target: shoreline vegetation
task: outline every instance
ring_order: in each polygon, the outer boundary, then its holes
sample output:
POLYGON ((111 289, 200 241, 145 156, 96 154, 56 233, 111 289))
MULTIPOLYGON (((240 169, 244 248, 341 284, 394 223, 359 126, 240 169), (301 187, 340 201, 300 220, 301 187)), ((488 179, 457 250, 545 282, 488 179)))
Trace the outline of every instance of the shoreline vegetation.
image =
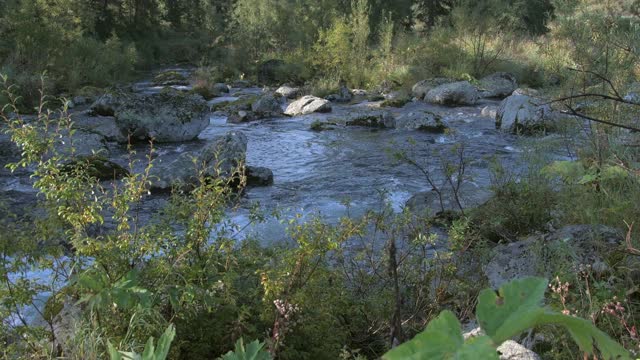
MULTIPOLYGON (((640 134, 640 2, 580 0, 207 0, 189 1, 157 0, 10 0, 0 2, 0 229, 0 357, 8 359, 405 359, 633 359, 640 356, 640 134), (277 187, 279 174, 249 156, 252 140, 246 126, 283 126, 282 118, 306 124, 294 129, 324 139, 341 150, 332 135, 366 131, 408 143, 388 149, 389 171, 413 172, 427 191, 413 194, 404 204, 380 189, 380 206, 364 210, 344 200, 345 215, 328 218, 305 212, 291 216, 268 204, 248 203, 250 189, 277 187), (268 233, 245 235, 248 226, 275 220, 287 230, 280 240, 268 244, 268 233), (501 149, 472 147, 476 138, 507 139, 501 149), (233 210, 246 209, 246 224, 234 221, 233 210), (217 126, 219 136, 199 137, 217 126), (211 120, 226 118, 224 128, 211 120)), ((292 196, 287 188, 275 196, 292 196)))

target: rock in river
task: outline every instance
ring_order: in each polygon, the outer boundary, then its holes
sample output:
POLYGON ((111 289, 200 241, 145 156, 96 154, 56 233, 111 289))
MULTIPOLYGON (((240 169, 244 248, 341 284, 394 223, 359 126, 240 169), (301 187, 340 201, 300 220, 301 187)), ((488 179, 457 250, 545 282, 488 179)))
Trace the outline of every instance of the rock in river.
POLYGON ((285 114, 291 116, 304 115, 316 112, 329 112, 332 110, 330 102, 327 100, 323 99, 313 96, 308 95, 301 98, 293 102, 289 105, 285 111, 285 114))
POLYGON ((159 93, 149 94, 138 94, 121 92, 104 95, 93 104, 91 109, 94 115, 109 116, 114 116, 118 127, 123 134, 130 134, 132 141, 145 141, 152 138, 157 142, 179 142, 193 140, 209 125, 208 108, 207 102, 200 95, 184 93, 170 89, 166 89, 159 93))
POLYGON ((462 81, 458 82, 450 83, 438 86, 430 90, 425 97, 425 101, 431 103, 449 106, 468 105, 472 105, 476 103, 479 96, 477 89, 467 81, 462 81))

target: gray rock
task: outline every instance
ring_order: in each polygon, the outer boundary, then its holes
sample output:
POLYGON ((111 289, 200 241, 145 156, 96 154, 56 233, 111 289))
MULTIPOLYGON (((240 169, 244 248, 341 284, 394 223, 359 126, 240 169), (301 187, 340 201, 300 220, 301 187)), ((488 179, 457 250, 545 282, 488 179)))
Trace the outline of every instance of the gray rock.
POLYGON ((67 129, 61 131, 61 136, 54 139, 55 140, 54 147, 56 152, 63 157, 67 157, 71 156, 82 157, 90 156, 97 154, 104 156, 109 156, 109 151, 104 136, 96 133, 79 130, 74 131, 72 136, 67 129))
POLYGON ((251 83, 249 81, 245 80, 237 80, 230 84, 232 88, 237 88, 241 89, 251 87, 251 83))
POLYGON ((415 84, 412 88, 412 97, 416 98, 419 100, 423 100, 428 92, 436 87, 444 84, 451 83, 455 82, 455 80, 448 78, 438 77, 440 78, 434 78, 421 81, 415 84))
POLYGON ((503 72, 498 72, 485 77, 479 81, 481 90, 479 95, 483 98, 504 98, 511 95, 518 86, 516 78, 511 74, 503 72))
POLYGON ((351 101, 353 97, 353 95, 349 89, 344 85, 343 84, 340 88, 338 93, 327 96, 326 99, 327 100, 340 103, 347 103, 351 101))
POLYGON ((477 102, 479 95, 477 89, 467 81, 461 81, 459 82, 444 84, 431 89, 425 96, 425 101, 431 103, 449 106, 466 105, 472 105, 477 102))
POLYGON ((64 300, 61 310, 53 317, 52 322, 53 336, 55 340, 55 346, 64 352, 73 342, 79 328, 82 317, 82 310, 78 304, 77 306, 71 298, 64 300))
POLYGON ((332 110, 330 102, 327 100, 323 99, 313 96, 307 95, 293 102, 289 105, 285 111, 285 114, 291 116, 304 115, 316 112, 329 112, 332 110))
POLYGON ((112 141, 120 143, 128 143, 128 137, 123 134, 114 117, 110 116, 92 116, 87 112, 72 114, 73 127, 84 131, 101 135, 108 141, 112 141))
POLYGON ((448 127, 439 115, 426 111, 419 112, 411 112, 402 115, 396 119, 396 128, 401 129, 416 130, 434 133, 444 133, 448 127))
POLYGON ((547 276, 549 257, 558 251, 558 247, 566 247, 571 254, 572 258, 568 263, 577 268, 581 266, 598 267, 607 251, 613 251, 623 243, 623 236, 615 229, 600 225, 571 225, 547 234, 531 236, 525 240, 497 246, 493 251, 494 255, 483 271, 487 277, 492 288, 497 289, 505 283, 515 279, 530 276, 547 276))
POLYGON ((285 98, 290 99, 294 99, 300 96, 301 92, 300 88, 283 85, 275 91, 275 93, 285 98))
POLYGON ((257 120, 257 118, 256 114, 251 111, 241 110, 237 111, 235 111, 230 114, 227 119, 227 123, 236 123, 234 124, 250 122, 256 120, 257 120))
POLYGON ((496 128, 503 129, 515 134, 530 134, 552 130, 554 126, 553 116, 551 107, 542 103, 540 100, 524 95, 512 95, 501 102, 496 115, 496 128))
POLYGON ((269 186, 273 184, 274 180, 273 171, 265 167, 261 167, 245 166, 245 174, 247 181, 247 186, 269 186))
POLYGON ((171 161, 165 161, 159 160, 151 170, 151 190, 166 191, 175 188, 181 190, 188 191, 197 185, 199 172, 206 177, 225 178, 233 177, 237 169, 244 165, 247 146, 247 138, 242 132, 230 132, 212 142, 200 152, 186 152, 181 154, 175 159, 171 161))
POLYGON ((514 341, 510 340, 506 341, 497 348, 497 350, 500 355, 500 360, 540 360, 541 358, 534 352, 528 349, 514 341))
POLYGON ((257 119, 266 118, 277 117, 283 114, 282 106, 282 102, 283 98, 278 95, 270 94, 265 94, 255 101, 252 105, 251 109, 257 119))
POLYGON ((346 126, 358 126, 362 127, 385 128, 394 128, 396 125, 395 119, 389 112, 383 111, 377 111, 375 112, 351 113, 346 118, 342 120, 346 126))
POLYGON ((132 141, 153 139, 157 142, 179 142, 193 140, 209 125, 208 106, 205 100, 197 94, 189 94, 170 89, 166 89, 159 93, 149 94, 136 94, 128 93, 106 94, 95 102, 91 108, 93 115, 114 116, 118 127, 124 135, 130 135, 132 141))
POLYGON ((88 103, 89 103, 89 99, 87 97, 83 96, 76 96, 72 98, 72 102, 76 105, 78 106, 85 105, 88 103))
MULTIPOLYGON (((499 360, 540 360, 540 357, 534 352, 528 349, 524 346, 512 340, 507 340, 500 345, 497 349, 499 356, 499 360)), ((462 335, 465 340, 476 337, 483 336, 485 335, 484 331, 479 327, 467 331, 462 335)))

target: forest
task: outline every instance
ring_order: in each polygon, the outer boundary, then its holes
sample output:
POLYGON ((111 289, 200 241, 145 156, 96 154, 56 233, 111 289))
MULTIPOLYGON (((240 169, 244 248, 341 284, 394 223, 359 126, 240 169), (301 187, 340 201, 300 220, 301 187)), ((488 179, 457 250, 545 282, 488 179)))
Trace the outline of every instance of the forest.
POLYGON ((220 359, 224 360, 385 359, 640 359, 640 123, 640 0, 0 0, 0 355, 4 359, 220 359))

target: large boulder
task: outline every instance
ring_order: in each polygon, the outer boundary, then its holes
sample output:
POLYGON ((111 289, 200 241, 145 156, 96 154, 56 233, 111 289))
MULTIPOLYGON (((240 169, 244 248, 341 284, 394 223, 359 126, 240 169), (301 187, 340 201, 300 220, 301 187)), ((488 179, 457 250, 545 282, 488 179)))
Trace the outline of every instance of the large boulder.
POLYGON ((284 99, 281 96, 269 93, 262 96, 255 101, 251 106, 251 110, 255 115, 255 119, 277 117, 283 115, 283 110, 282 108, 284 99))
POLYGON ((298 97, 301 93, 301 92, 300 88, 296 87, 292 87, 287 85, 283 85, 275 91, 275 93, 285 98, 290 99, 294 99, 298 97))
POLYGON ((219 178, 228 178, 234 176, 238 168, 243 166, 246 158, 247 140, 246 136, 240 132, 230 132, 212 142, 199 152, 184 152, 174 159, 169 161, 159 160, 151 170, 151 190, 166 191, 173 188, 188 191, 197 185, 199 172, 206 177, 219 178))
POLYGON ((145 141, 152 138, 157 142, 177 142, 193 140, 209 125, 208 110, 207 102, 200 95, 184 93, 170 89, 166 89, 159 93, 149 94, 117 93, 107 94, 96 101, 91 108, 93 115, 114 116, 117 126, 123 134, 129 135, 132 141, 145 141))
POLYGON ((80 113, 76 113, 71 116, 74 128, 82 130, 86 132, 98 134, 104 137, 108 141, 112 141, 120 143, 127 143, 128 138, 121 130, 113 116, 92 116, 87 112, 82 112, 80 113))
POLYGON ((434 78, 421 81, 415 84, 412 88, 412 96, 419 100, 423 100, 428 92, 433 89, 441 85, 454 82, 456 81, 449 78, 437 77, 439 78, 434 78))
POLYGON ((60 136, 55 138, 54 148, 57 153, 62 156, 67 157, 73 156, 78 157, 82 157, 93 156, 95 153, 106 157, 110 153, 106 143, 105 137, 97 133, 80 130, 74 130, 70 132, 67 128, 61 131, 60 136))
POLYGON ((485 267, 484 272, 491 286, 496 289, 502 285, 512 280, 528 276, 550 276, 548 264, 566 263, 576 268, 580 266, 589 266, 595 271, 603 272, 607 270, 604 260, 608 253, 617 249, 624 241, 623 236, 615 229, 600 225, 570 225, 546 234, 534 235, 524 240, 507 244, 499 245, 493 249, 493 256, 490 262, 485 267), (552 256, 564 256, 560 254, 566 254, 566 259, 551 259, 552 256))
POLYGON ((479 95, 483 98, 504 98, 512 94, 516 90, 518 86, 516 78, 511 74, 503 72, 499 72, 486 76, 479 81, 481 90, 479 95))
POLYGON ((316 112, 329 112, 332 110, 331 106, 330 101, 313 96, 309 95, 301 98, 293 102, 289 105, 285 111, 285 114, 291 116, 304 115, 316 112))
POLYGON ((503 129, 515 134, 530 134, 552 130, 554 122, 551 106, 543 104, 540 100, 524 95, 511 95, 502 102, 499 107, 496 116, 496 128, 503 129))
POLYGON ((426 111, 419 111, 415 112, 410 112, 399 116, 396 120, 396 128, 400 129, 424 131, 434 133, 444 133, 448 127, 439 115, 426 111))
POLYGON ((467 81, 462 81, 458 82, 450 83, 438 86, 432 89, 426 94, 425 99, 426 102, 448 106, 467 105, 472 105, 477 102, 479 95, 477 89, 467 81))

